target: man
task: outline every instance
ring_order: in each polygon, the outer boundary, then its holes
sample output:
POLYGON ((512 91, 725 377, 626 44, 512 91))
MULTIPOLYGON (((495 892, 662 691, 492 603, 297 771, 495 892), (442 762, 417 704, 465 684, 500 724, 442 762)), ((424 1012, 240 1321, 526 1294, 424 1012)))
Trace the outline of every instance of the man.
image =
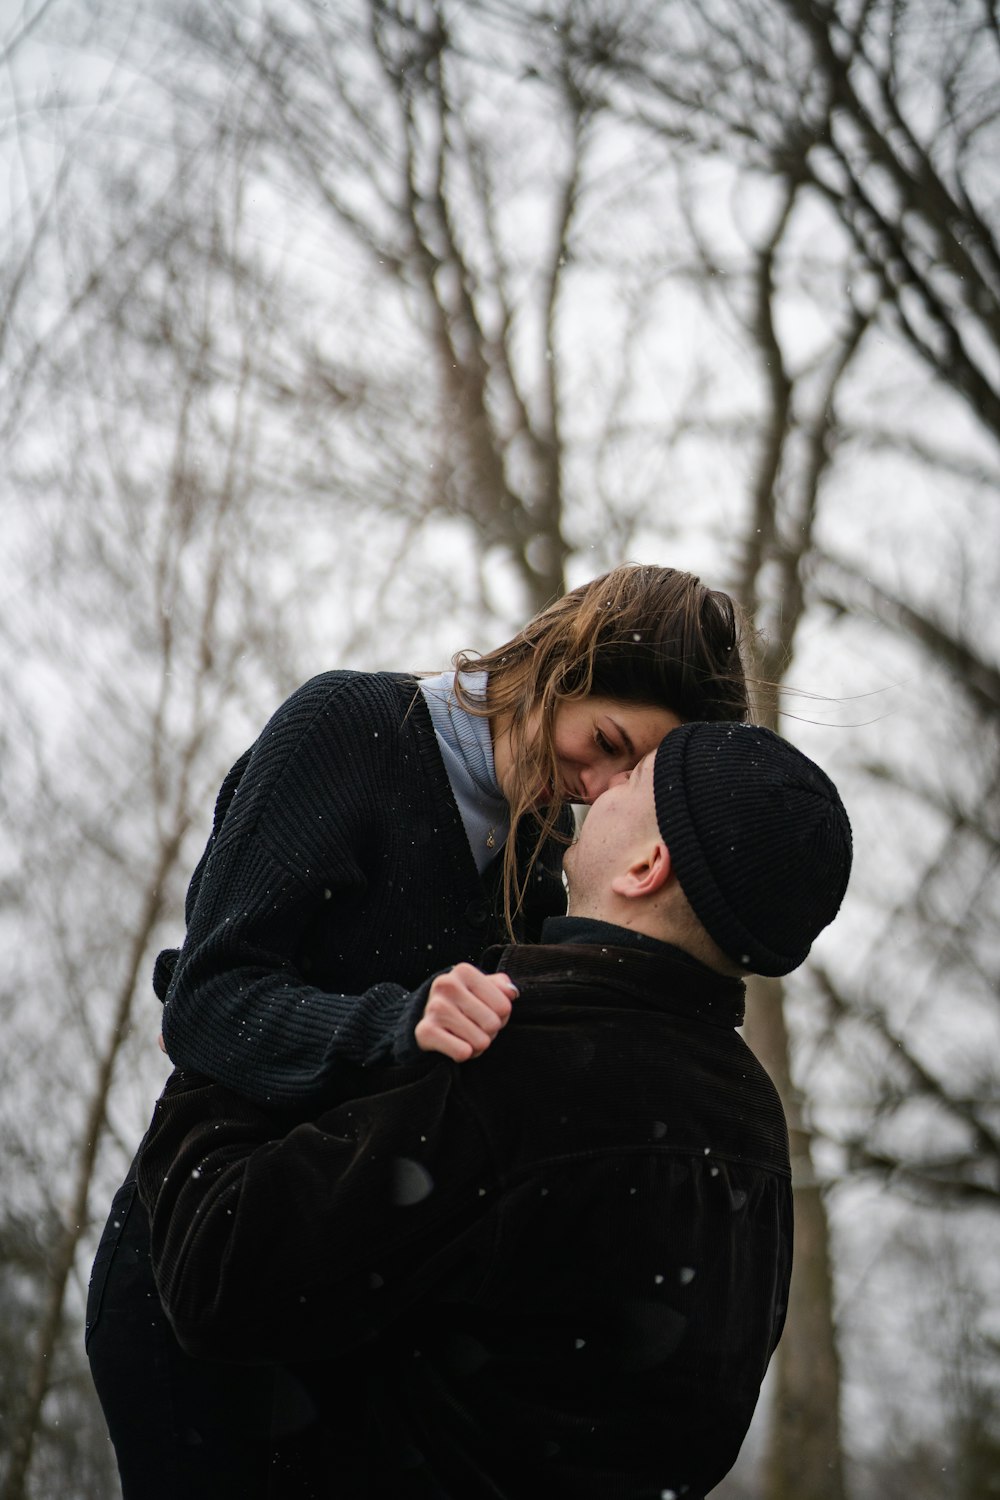
POLYGON ((464 1500, 486 1497, 703 1497, 734 1463, 782 1326, 790 1272, 792 1215, 786 1130, 776 1091, 739 1036, 746 971, 782 975, 797 966, 841 905, 851 863, 850 825, 834 786, 812 762, 772 733, 749 725, 685 724, 596 801, 566 861, 571 913, 546 925, 543 944, 495 950, 479 972, 466 964, 433 981, 416 1045, 477 1059, 464 1064, 435 1057, 366 1078, 356 1097, 303 1124, 283 1124, 215 1084, 179 1072, 168 1082, 141 1155, 140 1192, 151 1213, 154 1263, 162 1299, 182 1343, 200 1356, 273 1362, 293 1370, 312 1412, 313 1472, 329 1473, 329 1495, 464 1500), (501 969, 518 988, 509 1027, 491 1044, 511 1006, 501 969))

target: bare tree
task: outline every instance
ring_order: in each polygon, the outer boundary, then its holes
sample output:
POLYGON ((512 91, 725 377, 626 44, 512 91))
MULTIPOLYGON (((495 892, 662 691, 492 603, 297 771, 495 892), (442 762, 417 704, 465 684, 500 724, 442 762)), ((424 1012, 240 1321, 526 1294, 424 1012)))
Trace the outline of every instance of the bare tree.
MULTIPOLYGON (((116 58, 95 92, 62 93, 40 156, 25 105, 17 113, 28 191, 5 270, 0 426, 15 476, 16 586, 0 605, 11 713, 19 706, 7 922, 26 942, 11 992, 49 996, 50 1029, 18 1003, 7 1079, 37 1078, 73 1102, 31 1147, 42 1171, 36 1190, 53 1233, 48 1316, 16 1440, 22 1494, 32 1433, 44 1433, 52 1328, 76 1317, 89 1214, 132 1146, 155 1087, 154 1014, 129 1035, 155 943, 179 930, 179 880, 205 827, 212 787, 261 720, 263 682, 275 701, 314 666, 431 665, 476 635, 490 610, 508 625, 580 574, 637 554, 697 567, 739 592, 760 631, 759 714, 834 756, 867 813, 892 790, 942 827, 938 864, 922 833, 912 880, 887 865, 878 908, 896 925, 922 889, 922 924, 950 922, 933 958, 944 995, 992 981, 987 929, 996 841, 985 717, 998 657, 985 606, 995 582, 975 527, 997 474, 996 239, 989 170, 998 51, 995 17, 975 1, 589 0, 305 4, 176 8, 67 1, 39 8, 14 61, 57 19, 82 48, 116 58), (877 761, 804 723, 794 686, 817 642, 870 655, 901 642, 975 723, 979 759, 959 728, 942 727, 940 772, 918 780, 898 734, 877 761), (913 533, 913 487, 950 521, 969 599, 965 619, 937 610, 913 533), (62 716, 42 708, 58 694, 55 660, 74 681, 62 716), (17 897, 27 872, 44 897, 32 915, 17 897), (108 126, 125 99, 135 111, 125 133, 108 126), (428 658, 399 662, 401 639, 428 658)), ((992 1079, 938 1067, 896 1021, 907 983, 897 964, 862 982, 836 942, 803 977, 753 995, 751 1039, 780 1085, 791 1125, 798 1214, 797 1280, 777 1367, 766 1493, 839 1500, 849 1485, 840 1420, 836 1201, 828 1187, 854 1166, 962 1199, 991 1186, 992 1079), (893 1113, 932 1089, 962 1138, 951 1159, 902 1152, 893 1113), (865 1032, 871 1090, 850 1122, 831 1108, 830 1006, 843 1038, 865 1032)), ((11 1090, 2 1127, 14 1150, 26 1148, 11 1090)), ((857 887, 868 900, 872 854, 860 827, 857 887)))
POLYGON ((885 919, 872 963, 863 976, 837 978, 823 965, 814 975, 828 1010, 827 1042, 869 1058, 863 1101, 855 1098, 853 1115, 832 1115, 829 1129, 855 1172, 874 1175, 918 1200, 943 1206, 997 1208, 1000 1204, 1000 1085, 993 1048, 982 1044, 1000 1025, 997 958, 992 934, 1000 891, 1000 831, 997 772, 1000 743, 1000 670, 983 652, 984 638, 966 622, 948 620, 943 606, 925 611, 841 563, 827 557, 817 560, 815 585, 837 609, 871 613, 885 628, 905 636, 923 659, 926 680, 969 746, 960 777, 942 778, 935 763, 933 737, 929 734, 927 764, 903 770, 880 759, 863 767, 904 823, 909 809, 916 809, 932 831, 928 851, 885 919), (897 956, 904 944, 920 982, 909 984, 906 1011, 885 1004, 894 959, 881 956, 891 932, 897 956), (965 1040, 943 1048, 940 1039, 949 1028, 938 994, 961 994, 965 1040))
MULTIPOLYGON (((787 680, 803 613, 829 594, 816 587, 817 523, 835 502, 837 464, 857 441, 848 411, 855 380, 871 376, 863 345, 873 327, 967 405, 986 451, 998 438, 997 346, 1000 258, 986 163, 997 133, 996 94, 1000 65, 996 19, 988 6, 735 0, 695 6, 680 2, 630 10, 596 6, 550 8, 551 21, 565 30, 587 101, 646 131, 672 158, 702 163, 721 158, 760 185, 771 215, 743 265, 699 238, 711 296, 727 292, 761 361, 762 417, 751 476, 738 589, 767 642, 758 664, 766 684, 787 680), (821 291, 825 301, 826 339, 811 338, 811 358, 796 351, 785 307, 821 291), (834 254, 817 247, 833 235, 834 254)), ((810 1114, 797 1088, 781 986, 757 984, 747 1032, 778 1084, 788 1112, 797 1178, 797 1254, 788 1326, 780 1350, 766 1488, 771 1497, 807 1494, 839 1500, 846 1490, 838 1416, 840 1380, 830 1242, 822 1188, 812 1156, 810 1114)), ((899 1151, 884 1153, 865 1125, 851 1139, 851 1161, 872 1168, 947 1178, 956 1194, 990 1193, 995 1176, 995 1088, 980 1083, 969 1101, 913 1055, 887 1022, 878 970, 850 1006, 891 1044, 885 1077, 892 1099, 929 1098, 964 1127, 964 1144, 941 1160, 905 1165, 899 1151)), ((911 603, 883 597, 876 617, 964 668, 967 692, 991 695, 995 670, 911 603)), ((982 813, 971 819, 985 867, 971 906, 935 930, 939 973, 994 901, 995 829, 982 813)), ((937 870, 923 872, 924 919, 933 915, 933 883, 944 865, 954 895, 954 860, 943 853, 937 870)), ((825 994, 842 1017, 849 1004, 829 972, 819 971, 825 994)), ((954 814, 949 847, 971 834, 969 804, 954 814)), ((944 460, 931 440, 922 454, 939 468, 944 460)), ((981 795, 995 801, 995 783, 987 777, 981 795)), ((835 599, 839 609, 851 609, 847 590, 835 599)), ((883 776, 900 782, 900 770, 883 766, 883 776)), ((902 450, 909 436, 900 428, 894 442, 902 450)), ((987 963, 979 979, 996 982, 987 963)))
MULTIPOLYGON (((38 307, 64 307, 64 320, 12 353, 19 411, 8 426, 18 502, 9 509, 10 581, 1 618, 4 693, 10 730, 9 877, 16 899, 17 966, 8 978, 14 1002, 5 1050, 2 1131, 8 1156, 36 1162, 30 1194, 47 1229, 42 1253, 31 1265, 33 1315, 5 1422, 4 1500, 19 1500, 52 1473, 48 1410, 59 1405, 67 1316, 80 1317, 80 1283, 103 1207, 100 1191, 122 1173, 163 1074, 149 983, 153 955, 166 930, 177 935, 180 880, 205 832, 214 789, 252 730, 302 672, 289 642, 324 591, 350 579, 350 550, 333 566, 327 549, 302 545, 320 497, 299 472, 273 474, 258 456, 265 435, 278 466, 308 414, 306 400, 285 432, 273 421, 274 377, 285 354, 271 299, 273 269, 253 261, 240 195, 204 196, 205 177, 228 146, 224 133, 190 151, 180 139, 168 197, 142 201, 143 163, 120 163, 101 200, 119 206, 118 222, 85 217, 85 182, 61 181, 31 266, 38 307), (54 1102, 42 1128, 24 1100, 34 1083, 54 1102), (56 597, 58 612, 36 605, 56 597)), ((11 1225, 26 1212, 26 1177, 19 1173, 4 1211, 11 1225)))
POLYGON ((201 17, 197 40, 218 56, 239 54, 269 108, 259 124, 265 151, 311 194, 319 211, 398 286, 433 369, 424 462, 433 473, 434 510, 472 523, 484 557, 500 551, 514 564, 532 609, 562 592, 569 545, 563 531, 565 453, 561 437, 561 363, 553 354, 559 338, 560 297, 590 144, 591 114, 564 77, 557 162, 548 161, 541 209, 547 221, 541 255, 535 242, 527 275, 504 220, 513 200, 538 191, 541 165, 522 124, 502 154, 489 141, 497 123, 495 105, 485 112, 478 103, 476 71, 453 37, 448 8, 429 1, 404 9, 376 0, 361 8, 338 7, 323 16, 305 4, 267 11, 252 22, 238 6, 217 6, 213 27, 201 17))

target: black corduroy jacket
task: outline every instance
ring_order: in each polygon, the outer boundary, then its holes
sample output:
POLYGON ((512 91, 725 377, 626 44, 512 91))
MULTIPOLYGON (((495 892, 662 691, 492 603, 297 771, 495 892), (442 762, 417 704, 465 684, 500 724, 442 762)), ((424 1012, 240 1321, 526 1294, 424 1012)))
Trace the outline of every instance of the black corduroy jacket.
MULTIPOLYGON (((502 934, 501 855, 480 878, 426 706, 414 678, 395 674, 336 671, 313 678, 287 700, 227 777, 217 801, 212 835, 189 886, 184 947, 159 955, 153 986, 164 1000, 163 1035, 174 1064, 195 1070, 276 1109, 310 1109, 341 1072, 350 1091, 350 1070, 414 1056, 413 1029, 423 1011, 429 977, 461 961, 472 961, 502 934)), ((566 910, 560 863, 564 844, 552 838, 533 869, 518 936, 537 939, 544 917, 566 910)), ((523 869, 538 829, 526 819, 518 852, 523 869)), ((560 829, 573 830, 568 808, 560 829)))
POLYGON ((367 1093, 292 1126, 196 1075, 179 1072, 167 1083, 141 1154, 139 1184, 152 1221, 153 1257, 161 1298, 182 1343, 196 1355, 286 1363, 306 1387, 328 1435, 331 1494, 398 1500, 517 1500, 703 1496, 732 1467, 784 1319, 791 1260, 792 1209, 785 1123, 772 1083, 734 1029, 742 1020, 743 988, 663 944, 655 950, 566 942, 496 951, 492 958, 520 987, 511 1022, 483 1057, 460 1066, 439 1058, 369 1076, 367 1093))

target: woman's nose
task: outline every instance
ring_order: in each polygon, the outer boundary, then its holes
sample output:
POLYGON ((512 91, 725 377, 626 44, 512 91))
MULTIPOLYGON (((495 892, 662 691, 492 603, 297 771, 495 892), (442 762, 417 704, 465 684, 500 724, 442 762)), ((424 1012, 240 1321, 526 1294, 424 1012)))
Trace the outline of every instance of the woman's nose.
POLYGON ((580 777, 581 788, 584 792, 588 803, 592 804, 597 798, 610 788, 620 784, 628 779, 629 772, 624 770, 615 772, 611 772, 605 769, 594 768, 583 772, 580 777))

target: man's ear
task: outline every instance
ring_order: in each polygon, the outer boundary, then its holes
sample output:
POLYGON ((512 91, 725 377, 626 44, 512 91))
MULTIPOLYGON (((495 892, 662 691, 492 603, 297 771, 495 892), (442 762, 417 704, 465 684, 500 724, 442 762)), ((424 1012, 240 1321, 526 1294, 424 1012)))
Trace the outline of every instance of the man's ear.
POLYGON ((668 848, 660 839, 653 844, 647 846, 642 855, 635 858, 626 870, 613 878, 611 888, 615 893, 628 899, 637 899, 651 896, 661 889, 672 874, 672 863, 668 848))

